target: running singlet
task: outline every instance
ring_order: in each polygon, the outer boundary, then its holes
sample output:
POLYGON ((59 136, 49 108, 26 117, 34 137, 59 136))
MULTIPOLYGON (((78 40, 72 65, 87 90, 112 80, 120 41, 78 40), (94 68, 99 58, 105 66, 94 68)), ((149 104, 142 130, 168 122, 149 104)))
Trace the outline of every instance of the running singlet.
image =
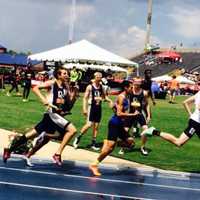
POLYGON ((59 109, 52 108, 51 107, 49 111, 55 113, 62 114, 62 115, 66 112, 68 111, 69 98, 68 97, 68 92, 65 86, 63 85, 59 87, 57 83, 58 82, 55 82, 52 87, 51 89, 51 93, 50 97, 49 102, 50 103, 56 106, 59 109))
POLYGON ((195 99, 195 110, 192 114, 190 118, 191 119, 197 122, 198 123, 200 123, 200 90, 197 94, 196 92, 195 99))
POLYGON ((130 113, 134 113, 136 109, 137 110, 140 112, 143 110, 144 106, 144 94, 142 89, 141 92, 138 94, 131 93, 130 98, 129 96, 130 100, 130 113), (132 106, 135 105, 137 106, 132 106))
MULTIPOLYGON (((122 124, 123 122, 122 117, 118 116, 117 115, 117 110, 116 106, 117 102, 116 101, 113 108, 114 114, 111 118, 112 123, 115 124, 122 124)), ((122 112, 124 112, 128 110, 129 110, 130 105, 129 104, 129 100, 128 99, 124 97, 123 102, 123 107, 122 112)), ((125 96, 122 94, 121 94, 121 95, 125 96)))
POLYGON ((97 98, 101 98, 103 94, 103 88, 101 84, 97 89, 94 85, 91 85, 91 93, 89 101, 89 103, 92 107, 101 106, 101 100, 97 98))

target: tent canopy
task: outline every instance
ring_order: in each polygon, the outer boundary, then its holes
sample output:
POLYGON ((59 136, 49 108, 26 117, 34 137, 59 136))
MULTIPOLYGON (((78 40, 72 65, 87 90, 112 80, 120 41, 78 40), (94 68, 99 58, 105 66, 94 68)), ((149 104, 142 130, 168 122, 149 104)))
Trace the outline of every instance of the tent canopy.
MULTIPOLYGON (((176 79, 180 84, 195 84, 195 82, 190 80, 187 78, 183 76, 177 76, 176 79)), ((171 81, 172 79, 172 77, 168 75, 162 75, 164 76, 160 76, 153 78, 152 79, 152 80, 157 82, 166 81, 171 81)))
POLYGON ((167 75, 163 75, 161 76, 157 76, 159 77, 152 78, 152 80, 158 82, 165 81, 169 81, 173 78, 171 76, 167 75))
POLYGON ((179 83, 184 84, 193 84, 191 85, 195 84, 195 82, 183 76, 179 76, 175 79, 179 81, 179 83))
POLYGON ((111 65, 130 66, 135 66, 138 64, 125 58, 121 57, 93 44, 90 42, 86 40, 82 40, 78 42, 77 42, 58 48, 43 52, 36 54, 31 55, 28 57, 32 60, 51 61, 71 62, 84 63, 89 62, 99 64, 111 65))
POLYGON ((101 65, 97 65, 89 64, 91 65, 86 64, 82 64, 76 63, 77 64, 71 63, 67 63, 69 64, 65 64, 64 67, 67 69, 71 69, 75 66, 78 69, 84 70, 91 69, 95 70, 108 71, 110 70, 116 72, 125 72, 127 74, 128 72, 129 71, 121 67, 117 66, 111 66, 101 65))

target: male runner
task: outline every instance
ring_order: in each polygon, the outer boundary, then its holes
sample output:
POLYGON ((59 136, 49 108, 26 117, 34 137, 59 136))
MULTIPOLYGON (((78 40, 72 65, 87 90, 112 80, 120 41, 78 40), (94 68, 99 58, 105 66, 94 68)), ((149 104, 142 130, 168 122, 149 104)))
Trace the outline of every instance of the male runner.
POLYGON ((86 124, 81 129, 80 133, 75 139, 73 143, 74 148, 78 148, 80 141, 82 137, 87 131, 88 129, 92 127, 93 131, 93 136, 92 140, 91 147, 94 150, 99 150, 99 148, 96 144, 96 139, 100 122, 101 121, 102 111, 102 100, 104 99, 110 103, 110 106, 112 106, 112 100, 108 98, 107 94, 105 94, 105 92, 101 83, 102 78, 102 74, 99 72, 95 72, 94 77, 94 79, 91 84, 88 85, 85 92, 83 100, 83 113, 87 118, 86 124))
MULTIPOLYGON (((141 88, 142 80, 140 77, 138 77, 133 80, 133 87, 131 92, 129 96, 130 104, 130 108, 129 112, 132 113, 134 113, 136 109, 138 111, 138 115, 136 115, 132 117, 125 120, 125 128, 127 132, 132 126, 137 127, 138 123, 140 125, 143 131, 142 130, 141 137, 141 146, 140 150, 143 156, 144 155, 148 155, 148 152, 146 148, 145 149, 145 145, 147 141, 147 137, 144 133, 144 130, 148 129, 148 125, 147 125, 149 122, 151 117, 150 114, 150 110, 148 102, 148 96, 146 92, 141 88)), ((119 153, 120 154, 124 153, 123 152, 122 148, 119 153)))
POLYGON ((107 139, 104 140, 104 143, 101 152, 95 162, 90 165, 89 168, 95 176, 100 176, 101 174, 98 169, 98 167, 99 163, 109 155, 113 150, 117 142, 118 138, 121 139, 119 145, 126 147, 131 147, 133 143, 133 138, 129 136, 128 132, 124 130, 124 121, 126 117, 130 117, 134 116, 138 114, 138 111, 135 111, 135 113, 128 113, 129 105, 128 95, 130 94, 131 90, 131 83, 128 81, 124 81, 123 84, 123 92, 117 97, 116 102, 113 108, 114 112, 114 114, 109 121, 108 126, 108 134, 107 139))
POLYGON ((180 147, 186 143, 187 141, 191 139, 191 137, 196 133, 200 138, 200 91, 198 91, 195 95, 187 99, 183 102, 183 104, 186 110, 190 116, 188 123, 188 125, 184 131, 178 138, 171 134, 163 132, 161 132, 153 127, 151 127, 145 131, 145 134, 161 136, 160 137, 170 142, 178 147, 180 147), (195 109, 193 113, 191 111, 191 107, 193 103, 195 105, 195 109))
POLYGON ((16 148, 22 144, 26 143, 28 139, 31 139, 41 134, 45 133, 54 134, 56 130, 61 134, 63 138, 59 147, 55 154, 53 156, 54 161, 59 165, 62 165, 61 156, 65 146, 70 140, 76 132, 76 129, 72 123, 63 117, 66 113, 66 104, 68 104, 67 100, 68 96, 68 90, 66 86, 66 82, 69 78, 67 69, 60 67, 55 69, 54 73, 55 79, 47 81, 38 85, 33 88, 33 92, 38 96, 44 105, 48 106, 48 110, 44 114, 43 119, 36 125, 34 129, 29 132, 25 135, 16 138, 14 142, 11 145, 9 149, 4 149, 3 160, 5 163, 10 156, 10 155, 16 148), (39 90, 43 88, 50 88, 49 94, 46 96, 39 90))

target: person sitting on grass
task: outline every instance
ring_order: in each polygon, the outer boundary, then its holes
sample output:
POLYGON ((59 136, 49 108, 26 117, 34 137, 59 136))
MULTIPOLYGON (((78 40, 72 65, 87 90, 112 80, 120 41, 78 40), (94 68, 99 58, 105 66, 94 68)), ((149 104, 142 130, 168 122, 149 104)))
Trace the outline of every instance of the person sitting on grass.
POLYGON ((178 147, 180 147, 190 140, 195 133, 200 137, 200 92, 199 90, 196 94, 191 97, 190 97, 183 102, 183 104, 186 110, 189 114, 190 116, 188 122, 188 124, 186 128, 183 132, 178 138, 173 135, 169 133, 162 132, 158 130, 154 127, 151 127, 145 131, 145 134, 150 135, 154 135, 159 136, 165 140, 170 142, 178 147), (191 111, 191 107, 193 104, 195 105, 195 109, 193 113, 191 111))
POLYGON ((89 165, 89 168, 95 176, 100 176, 101 174, 99 171, 98 167, 99 163, 105 159, 114 149, 115 145, 117 144, 118 138, 121 139, 118 144, 123 147, 131 147, 133 143, 133 138, 129 136, 128 132, 124 130, 124 120, 125 118, 134 116, 138 114, 138 112, 136 109, 135 113, 130 113, 128 112, 129 106, 129 102, 128 95, 130 94, 131 90, 132 87, 130 82, 128 81, 124 81, 122 85, 123 85, 123 91, 117 98, 115 104, 113 108, 114 114, 111 118, 108 123, 108 132, 107 139, 104 140, 104 143, 100 153, 98 157, 94 162, 89 165))

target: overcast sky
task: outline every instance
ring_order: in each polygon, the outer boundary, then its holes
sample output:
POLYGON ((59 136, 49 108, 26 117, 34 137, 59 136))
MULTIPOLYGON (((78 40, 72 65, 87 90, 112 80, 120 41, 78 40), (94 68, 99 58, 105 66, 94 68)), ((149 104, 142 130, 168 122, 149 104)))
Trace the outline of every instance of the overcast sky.
MULTIPOLYGON (((144 48, 144 41, 146 28, 147 0, 76 0, 76 17, 74 25, 74 30, 73 41, 78 41, 82 39, 86 39, 104 48, 122 56, 129 57, 144 48)), ((62 46, 68 43, 69 35, 69 27, 71 16, 71 8, 72 0, 0 0, 1 15, 0 20, 0 44, 10 49, 18 51, 29 51, 35 53, 62 46)), ((159 43, 161 47, 168 47, 182 43, 186 47, 200 47, 200 0, 153 0, 153 15, 152 20, 151 43, 159 43)))

